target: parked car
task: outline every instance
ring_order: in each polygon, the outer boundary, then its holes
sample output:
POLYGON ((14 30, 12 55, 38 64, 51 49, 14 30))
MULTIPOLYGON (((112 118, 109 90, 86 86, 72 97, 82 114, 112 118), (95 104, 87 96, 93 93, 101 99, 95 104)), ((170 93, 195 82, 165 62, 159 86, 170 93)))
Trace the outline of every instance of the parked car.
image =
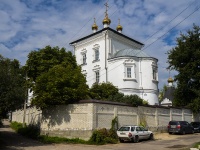
POLYGON ((175 133, 179 133, 181 134, 192 133, 193 135, 194 131, 194 127, 186 121, 170 121, 168 125, 168 133, 170 134, 175 133))
POLYGON ((191 122, 191 124, 194 128, 194 132, 200 132, 200 122, 191 122))
POLYGON ((154 137, 152 132, 145 129, 145 128, 141 126, 129 125, 125 125, 127 126, 123 126, 118 129, 117 132, 118 137, 120 142, 129 141, 135 142, 135 143, 139 142, 139 141, 144 139, 148 139, 152 140, 154 137))

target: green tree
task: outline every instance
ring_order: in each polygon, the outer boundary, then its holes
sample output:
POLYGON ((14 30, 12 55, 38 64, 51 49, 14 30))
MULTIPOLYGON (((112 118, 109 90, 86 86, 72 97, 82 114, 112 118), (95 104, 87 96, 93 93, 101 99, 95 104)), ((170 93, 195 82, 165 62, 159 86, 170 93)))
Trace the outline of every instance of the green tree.
POLYGON ((159 98, 158 96, 159 102, 161 102, 163 101, 164 93, 166 92, 167 88, 167 87, 164 83, 163 89, 161 89, 161 91, 159 93, 159 98))
POLYGON ((46 46, 45 48, 41 49, 36 51, 36 50, 33 51, 28 54, 28 59, 26 63, 26 68, 28 73, 28 77, 32 79, 31 80, 35 82, 37 77, 41 75, 42 73, 47 72, 53 67, 56 65, 60 64, 64 64, 63 63, 67 65, 70 64, 73 68, 77 68, 78 67, 76 61, 75 56, 72 56, 72 54, 70 51, 66 52, 65 48, 54 47, 46 46))
POLYGON ((178 36, 177 41, 177 46, 176 46, 169 51, 168 52, 168 58, 169 68, 173 70, 175 70, 179 73, 175 76, 175 81, 177 81, 177 87, 174 94, 174 98, 173 105, 176 106, 189 106, 195 112, 199 111, 200 109, 200 103, 199 99, 200 99, 199 95, 200 91, 200 29, 197 25, 193 25, 193 29, 186 32, 188 33, 186 34, 181 33, 179 38, 178 36))
POLYGON ((36 79, 36 83, 35 85, 34 92, 36 96, 33 100, 33 104, 42 108, 45 108, 52 105, 67 104, 71 103, 76 102, 81 99, 87 98, 88 91, 88 87, 86 83, 85 77, 81 74, 81 71, 79 67, 75 68, 75 69, 70 65, 65 65, 61 64, 63 65, 57 65, 50 69, 49 70, 49 71, 44 73, 36 79))
POLYGON ((91 87, 90 92, 90 97, 93 99, 108 101, 119 102, 130 104, 133 106, 143 105, 145 103, 139 96, 135 95, 124 95, 124 94, 119 92, 118 88, 116 88, 113 84, 108 82, 109 83, 103 83, 95 84, 91 87))
POLYGON ((31 80, 29 81, 34 81, 33 88, 34 97, 32 101, 33 104, 43 109, 53 105, 66 104, 76 102, 79 100, 87 98, 88 92, 88 86, 86 85, 86 81, 85 77, 81 73, 81 68, 77 65, 75 57, 73 56, 71 52, 66 52, 64 48, 59 49, 58 47, 52 47, 48 46, 43 49, 36 51, 31 52, 28 56, 28 61, 27 59, 26 67, 28 71, 28 75, 31 80))
POLYGON ((113 84, 108 82, 109 83, 97 83, 93 84, 91 88, 90 89, 90 94, 91 98, 99 100, 108 100, 108 98, 111 100, 113 100, 113 98, 118 92, 118 88, 116 88, 113 84))
POLYGON ((10 111, 12 111, 16 109, 21 108, 24 102, 25 98, 25 74, 20 66, 19 61, 14 59, 14 60, 9 59, 4 57, 0 55, 0 98, 0 117, 5 117, 6 114, 10 111))
POLYGON ((142 100, 139 96, 135 95, 125 95, 123 99, 124 102, 128 104, 131 104, 133 106, 143 105, 143 98, 142 100))

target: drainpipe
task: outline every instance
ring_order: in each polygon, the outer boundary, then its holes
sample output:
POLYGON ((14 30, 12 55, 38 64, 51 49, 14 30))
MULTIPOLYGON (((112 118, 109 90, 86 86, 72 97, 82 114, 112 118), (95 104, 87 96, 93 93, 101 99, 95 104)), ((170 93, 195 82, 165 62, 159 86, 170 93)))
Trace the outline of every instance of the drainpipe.
POLYGON ((108 77, 107 64, 107 41, 106 43, 107 40, 106 39, 108 31, 109 30, 106 30, 105 35, 105 63, 106 77, 106 84, 108 81, 108 77))

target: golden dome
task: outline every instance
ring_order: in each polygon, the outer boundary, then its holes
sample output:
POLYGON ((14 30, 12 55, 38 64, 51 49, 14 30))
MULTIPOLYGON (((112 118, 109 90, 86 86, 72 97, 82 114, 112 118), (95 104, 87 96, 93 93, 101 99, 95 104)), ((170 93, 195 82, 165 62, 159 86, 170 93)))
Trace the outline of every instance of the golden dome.
POLYGON ((108 17, 107 15, 102 22, 104 26, 104 24, 106 24, 110 25, 111 21, 108 17))
POLYGON ((98 27, 95 22, 92 26, 92 30, 98 30, 98 27))
POLYGON ((122 30, 124 28, 120 25, 119 24, 116 28, 117 32, 119 30, 122 30))
POLYGON ((118 30, 122 31, 123 29, 123 28, 120 24, 120 20, 119 18, 119 23, 117 27, 116 28, 117 31, 120 31, 118 30))
POLYGON ((168 79, 168 83, 173 82, 174 81, 170 76, 168 79))
POLYGON ((92 29, 93 30, 98 30, 98 26, 95 24, 93 24, 92 29))
POLYGON ((94 24, 92 26, 92 30, 98 30, 98 26, 96 24, 95 17, 94 19, 94 24))
POLYGON ((108 17, 108 6, 109 8, 107 1, 106 4, 103 4, 106 6, 105 17, 103 21, 102 20, 103 26, 105 24, 110 25, 111 21, 108 17))

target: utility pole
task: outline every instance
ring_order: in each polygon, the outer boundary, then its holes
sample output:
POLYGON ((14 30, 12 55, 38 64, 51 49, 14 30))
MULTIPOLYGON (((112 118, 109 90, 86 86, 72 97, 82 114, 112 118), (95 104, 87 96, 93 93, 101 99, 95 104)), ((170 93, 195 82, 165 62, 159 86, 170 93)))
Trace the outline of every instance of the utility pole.
POLYGON ((27 71, 26 69, 25 80, 26 80, 25 83, 25 94, 24 105, 24 109, 23 122, 23 127, 25 127, 26 111, 27 97, 27 71))

